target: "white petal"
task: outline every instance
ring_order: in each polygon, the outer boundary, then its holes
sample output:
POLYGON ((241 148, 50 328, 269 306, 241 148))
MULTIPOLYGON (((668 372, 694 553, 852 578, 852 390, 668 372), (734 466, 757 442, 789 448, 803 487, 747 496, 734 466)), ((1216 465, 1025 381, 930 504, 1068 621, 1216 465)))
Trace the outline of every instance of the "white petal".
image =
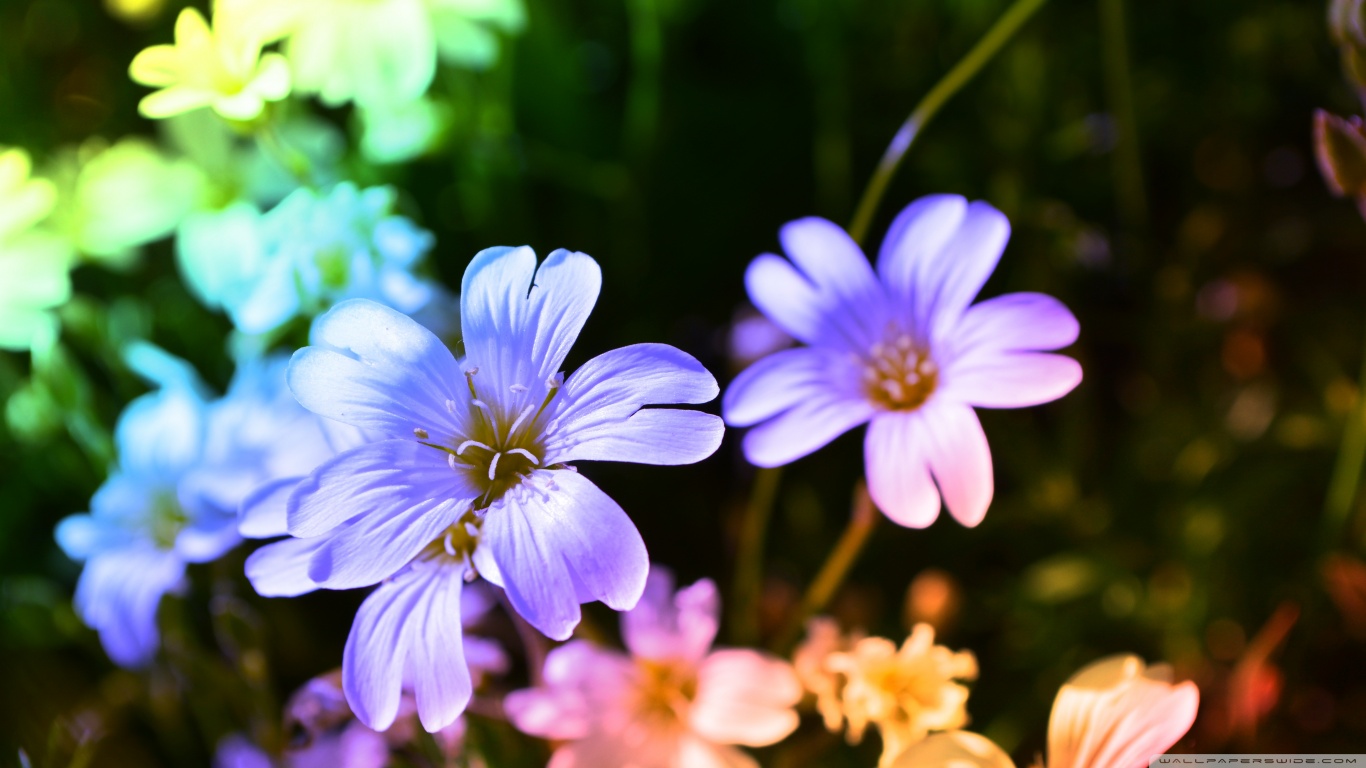
POLYGON ((727 388, 723 401, 723 413, 727 423, 733 426, 749 426, 769 418, 796 405, 803 400, 819 396, 818 391, 832 386, 832 372, 849 364, 826 350, 807 348, 795 348, 776 352, 761 359, 741 372, 727 388))
POLYGON ((1063 304, 1052 297, 1037 293, 1012 293, 986 300, 970 307, 944 342, 951 350, 949 357, 978 354, 989 351, 999 352, 1022 351, 1049 351, 1065 347, 1076 341, 1079 331, 1078 321, 1063 304))
POLYGON ((720 445, 725 426, 719 417, 697 411, 666 409, 644 409, 622 422, 602 424, 567 435, 568 445, 548 447, 546 464, 576 461, 613 461, 657 465, 683 465, 695 463, 712 455, 720 445))
POLYGON ((891 412, 879 414, 872 419, 865 440, 865 461, 869 492, 876 505, 894 522, 911 528, 925 528, 939 515, 940 495, 931 477, 928 460, 925 428, 917 412, 891 412))
POLYGON ((917 327, 928 330, 931 338, 937 341, 941 328, 953 327, 997 266, 1010 235, 1010 225, 1005 216, 988 204, 978 201, 970 204, 962 222, 954 236, 932 257, 921 260, 915 283, 915 308, 917 327))
POLYGON ((1042 404, 1061 398, 1077 386, 1082 380, 1081 365, 1071 358, 1054 354, 1038 352, 1021 352, 999 353, 984 352, 965 356, 952 360, 942 375, 940 389, 945 396, 977 407, 996 408, 1016 408, 1042 404))
POLYGON ((889 228, 880 248, 877 268, 883 282, 898 301, 907 306, 915 300, 915 277, 924 262, 933 259, 960 227, 967 210, 967 201, 959 195, 931 195, 917 199, 900 212, 889 228))
POLYGON ((245 574, 257 593, 264 597, 293 597, 314 591, 319 587, 308 575, 309 563, 319 547, 326 542, 326 538, 304 539, 290 538, 260 547, 247 558, 245 565, 245 574))
POLYGON ((970 407, 957 403, 942 401, 934 401, 921 410, 930 468, 942 494, 944 504, 952 516, 967 527, 974 527, 984 518, 993 496, 994 480, 990 449, 978 418, 970 407))
POLYGON ((849 430, 865 422, 873 416, 874 408, 862 398, 840 397, 828 391, 820 391, 788 410, 750 430, 743 442, 744 455, 753 464, 763 467, 772 467, 784 465, 815 451, 849 430))
POLYGON ((786 253, 820 293, 833 299, 832 308, 837 310, 833 317, 851 333, 865 345, 870 344, 882 332, 886 319, 880 314, 886 303, 885 293, 863 251, 842 228, 826 220, 812 217, 790 222, 781 229, 780 238, 786 253))
POLYGON ((827 325, 828 302, 819 295, 814 285, 803 276, 787 260, 772 254, 762 254, 754 259, 747 268, 745 276, 746 288, 751 301, 764 315, 793 337, 808 344, 819 344, 828 339, 838 340, 838 336, 827 325))

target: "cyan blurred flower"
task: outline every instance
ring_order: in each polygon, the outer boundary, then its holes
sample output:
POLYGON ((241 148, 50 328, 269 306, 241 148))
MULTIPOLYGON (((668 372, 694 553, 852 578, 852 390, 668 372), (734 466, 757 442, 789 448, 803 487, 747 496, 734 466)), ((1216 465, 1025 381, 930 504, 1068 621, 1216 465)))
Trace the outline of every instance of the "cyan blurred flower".
POLYGON ((139 53, 130 65, 130 75, 137 83, 161 89, 143 98, 139 105, 140 113, 149 118, 164 118, 209 106, 226 120, 249 121, 259 116, 267 102, 281 100, 290 93, 289 67, 279 53, 260 53, 264 40, 249 27, 231 18, 231 14, 215 13, 213 29, 196 8, 185 8, 177 19, 174 45, 151 46, 139 53))
POLYGON ((362 129, 361 150, 371 162, 386 164, 404 162, 422 155, 432 147, 449 127, 452 118, 450 109, 445 104, 422 98, 409 102, 374 108, 361 108, 358 112, 362 129))
POLYGON ((622 509, 569 464, 580 459, 662 464, 689 464, 711 455, 721 440, 720 419, 700 412, 644 406, 706 402, 717 394, 715 380, 694 358, 665 345, 643 344, 610 352, 590 361, 566 381, 559 369, 597 298, 602 278, 597 264, 587 255, 557 250, 539 267, 530 248, 493 248, 480 253, 467 269, 462 289, 461 322, 467 359, 461 364, 433 333, 406 316, 369 300, 343 302, 314 323, 312 345, 294 354, 288 379, 295 395, 310 411, 381 437, 337 456, 300 483, 288 500, 287 531, 298 539, 271 546, 288 550, 298 588, 346 589, 382 583, 356 617, 344 664, 347 698, 363 723, 385 729, 395 716, 400 681, 415 676, 419 714, 430 731, 458 717, 470 695, 457 620, 460 585, 476 572, 506 590, 513 608, 550 637, 565 639, 580 620, 580 603, 598 599, 619 610, 633 607, 643 590, 649 561, 639 533, 622 509))
POLYGON ((52 310, 66 302, 72 293, 69 273, 72 257, 71 248, 61 237, 34 227, 49 215, 56 201, 56 188, 50 181, 31 177, 31 161, 23 149, 0 150, 0 349, 40 351, 51 347, 58 335, 58 321, 52 310))
MULTIPOLYGON (((1123 654, 1096 660, 1073 675, 1059 690, 1049 719, 1047 760, 1036 763, 1041 768, 1142 768, 1155 756, 1163 754, 1186 734, 1196 718, 1200 694, 1193 682, 1170 683, 1171 669, 1164 666, 1146 666, 1139 657, 1123 654)), ((1000 748, 984 737, 962 730, 933 735, 906 750, 893 764, 893 768, 1014 768, 1014 764, 1000 748)))
POLYGON ((346 181, 321 194, 310 189, 299 189, 264 216, 248 203, 239 202, 219 212, 195 214, 185 220, 176 243, 181 270, 188 286, 208 306, 226 310, 239 330, 248 334, 268 333, 296 316, 312 317, 345 298, 370 298, 409 314, 423 308, 436 294, 436 288, 411 272, 434 243, 431 234, 393 212, 396 194, 392 188, 376 187, 363 190, 346 181))
POLYGON ((499 47, 495 29, 510 33, 519 30, 525 21, 521 0, 236 0, 231 7, 244 25, 253 25, 271 39, 285 37, 284 51, 289 60, 297 92, 317 94, 324 104, 335 107, 351 100, 362 107, 381 108, 412 103, 425 94, 435 74, 438 53, 454 65, 477 68, 487 66, 497 58, 499 47))
POLYGON ((746 649, 712 650, 720 618, 716 585, 705 579, 675 593, 671 573, 655 567, 639 604, 622 616, 622 635, 630 655, 575 640, 551 651, 545 662, 543 687, 511 692, 504 701, 509 720, 523 732, 561 743, 551 760, 553 766, 638 766, 642 768, 685 766, 756 768, 758 764, 733 745, 760 747, 776 743, 796 729, 799 721, 795 709, 803 692, 790 664, 763 652, 746 649))
POLYGON ((874 501, 894 522, 911 527, 929 526, 940 513, 940 493, 949 512, 964 525, 975 526, 983 519, 993 495, 992 455, 973 407, 1012 408, 1040 404, 1062 397, 1080 382, 1082 373, 1076 360, 1044 352, 1068 346, 1078 337, 1078 322, 1059 301, 1038 293, 1015 293, 971 305, 998 262, 1011 232, 1007 219, 990 205, 950 195, 924 197, 904 209, 889 228, 874 271, 857 244, 839 226, 815 217, 786 224, 780 235, 790 262, 772 254, 761 255, 748 266, 746 285, 753 304, 789 334, 809 346, 773 353, 742 372, 726 390, 724 416, 731 426, 754 426, 742 442, 746 457, 757 466, 776 467, 810 454, 853 427, 869 422, 864 451, 869 490, 874 501))
POLYGON ((327 454, 309 452, 306 431, 318 422, 291 399, 284 385, 285 358, 250 362, 239 369, 226 396, 212 402, 190 366, 148 345, 137 345, 128 351, 129 364, 161 387, 129 403, 116 428, 118 466, 92 498, 90 512, 67 517, 56 528, 57 541, 69 557, 86 563, 76 590, 76 611, 96 631, 113 661, 129 667, 147 664, 159 646, 156 615, 161 598, 181 584, 187 564, 213 561, 241 541, 237 531, 237 507, 251 491, 280 474, 298 475, 327 454))
POLYGON ((138 255, 140 246, 170 235, 188 212, 201 202, 208 181, 195 165, 186 159, 169 157, 147 140, 129 137, 111 145, 97 138, 61 153, 44 174, 56 183, 59 199, 49 225, 64 237, 84 256, 122 266, 138 255))

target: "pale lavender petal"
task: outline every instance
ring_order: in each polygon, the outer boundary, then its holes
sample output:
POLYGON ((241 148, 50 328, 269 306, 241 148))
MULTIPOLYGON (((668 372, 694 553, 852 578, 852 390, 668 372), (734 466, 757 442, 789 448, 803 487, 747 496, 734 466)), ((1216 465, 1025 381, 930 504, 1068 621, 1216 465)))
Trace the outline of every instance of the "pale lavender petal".
POLYGON ((967 201, 962 196, 942 194, 927 196, 917 199, 900 212, 887 231, 879 252, 877 268, 882 281, 896 300, 909 310, 916 298, 916 276, 923 263, 933 259, 960 227, 967 210, 967 201))
POLYGON ((979 420, 971 408, 963 404, 939 400, 929 404, 920 412, 928 445, 925 450, 931 470, 942 494, 944 505, 952 516, 965 526, 974 528, 984 517, 993 497, 994 481, 991 453, 979 420))
POLYGON ((601 271, 596 261, 586 254, 559 249, 550 254, 537 270, 529 299, 532 303, 535 332, 531 361, 538 367, 536 380, 543 381, 560 370, 566 357, 592 310, 600 293, 602 280, 601 271))
POLYGON ((671 346, 660 344, 637 344, 612 350, 588 361, 570 376, 557 396, 559 403, 555 418, 561 423, 555 432, 570 434, 579 429, 626 419, 642 407, 653 404, 694 404, 707 402, 715 398, 719 390, 715 378, 695 358, 671 346))
POLYGON ((409 508, 387 515, 372 515, 357 519, 327 538, 310 560, 308 576, 321 586, 331 589, 346 589, 375 584, 394 574, 451 526, 468 510, 471 498, 419 501, 409 508))
POLYGON ((370 443, 343 453, 321 466, 296 486, 290 497, 288 515, 288 531, 295 536, 310 537, 324 534, 346 521, 358 517, 387 517, 399 514, 421 503, 457 499, 470 500, 479 495, 479 490, 470 485, 466 474, 452 471, 448 465, 445 452, 423 445, 411 439, 397 439, 370 443))
POLYGON ((362 604, 354 621, 344 649, 343 662, 343 686, 348 703, 358 719, 370 728, 381 731, 390 727, 397 716, 403 687, 403 673, 412 634, 413 616, 425 607, 423 581, 409 578, 390 581, 371 593, 362 604))
POLYGON ((923 528, 935 521, 940 509, 940 495, 931 477, 927 453, 925 427, 918 412, 885 412, 872 419, 865 438, 865 463, 870 496, 877 506, 894 522, 911 528, 923 528))
POLYGON ((942 377, 940 386, 946 397, 978 407, 993 408, 1013 408, 1037 405, 1062 398, 1082 381, 1082 367, 1074 359, 1060 355, 1038 352, 985 353, 965 355, 952 361, 942 377))
POLYGON ((464 404, 467 397, 455 397, 465 390, 464 376, 453 355, 433 333, 399 312, 367 299, 344 300, 315 321, 312 333, 313 345, 300 350, 292 357, 288 373, 288 385, 300 403, 321 416, 394 437, 412 438, 416 429, 423 429, 433 436, 450 434, 454 417, 445 409, 448 398, 464 404))
POLYGON ((840 397, 829 391, 819 391, 790 409, 750 430, 743 440, 744 455, 752 463, 761 467, 774 467, 784 465, 809 454, 822 447, 840 435, 870 419, 875 411, 867 399, 852 397, 840 397))
POLYGON ((635 657, 661 660, 678 659, 696 662, 705 657, 715 638, 719 622, 719 598, 715 584, 710 579, 704 579, 675 593, 673 574, 667 569, 656 565, 650 572, 645 591, 636 607, 622 615, 622 638, 635 657))
POLYGON ((970 307, 945 342, 953 351, 950 357, 990 350, 998 352, 1023 351, 1049 351, 1065 347, 1075 342, 1079 333, 1079 325, 1074 315, 1057 299, 1043 294, 1026 292, 1008 294, 983 301, 970 307))
POLYGON ((57 542, 65 554, 73 560, 82 561, 105 551, 132 543, 133 535, 128 527, 103 517, 86 514, 76 514, 67 517, 60 521, 54 532, 57 542))
POLYGON ((76 610, 86 624, 97 630, 104 648, 114 662, 125 667, 140 667, 150 662, 158 646, 157 609, 163 596, 179 586, 183 579, 185 565, 174 553, 145 546, 115 550, 96 555, 88 561, 78 582, 75 597, 76 610))
POLYGON ((319 587, 308 575, 310 561, 316 552, 328 539, 322 537, 311 539, 287 539, 260 547, 247 558, 245 565, 245 574, 257 593, 264 597, 293 597, 314 591, 319 587))
POLYGON ((120 466, 124 472, 173 479, 198 461, 204 438, 205 404, 196 392, 184 384, 173 384, 134 399, 124 410, 117 423, 116 434, 120 466))
POLYGON ((832 372, 849 363, 840 354, 817 348, 798 348, 779 351, 761 359, 741 372, 728 387, 723 400, 722 409, 726 422, 732 426, 749 426, 772 417, 808 399, 820 397, 819 392, 832 386, 832 372))
POLYGON ((293 490, 304 477, 288 477, 272 481, 262 485, 244 499, 239 510, 238 525, 238 533, 247 538, 269 538, 286 535, 288 531, 288 500, 293 490))
POLYGON ((528 384, 523 381, 502 382, 497 379, 505 373, 517 378, 529 378, 529 358, 535 331, 531 316, 530 302, 526 300, 536 271, 537 262, 534 250, 524 247, 497 247, 485 249, 476 255, 464 272, 460 296, 461 326, 467 360, 481 369, 481 376, 492 379, 499 388, 515 383, 528 384))
POLYGON ((635 526, 617 504, 578 472, 537 470, 525 482, 533 486, 494 505, 485 518, 481 548, 489 550, 514 608, 535 627, 553 639, 566 640, 579 621, 579 603, 598 600, 619 611, 633 607, 643 592, 649 565, 645 546, 635 526), (573 583, 574 593, 565 588, 573 583))
POLYGON ((437 732, 454 722, 464 710, 472 694, 472 682, 464 653, 460 601, 464 568, 437 566, 427 568, 420 612, 407 619, 414 624, 411 649, 406 676, 413 688, 420 722, 429 733, 437 732))
POLYGON ((997 265, 1010 236, 1010 226, 1006 217, 987 203, 978 201, 970 204, 958 231, 933 257, 922 261, 915 280, 915 312, 918 328, 929 329, 932 343, 939 340, 942 330, 953 326, 976 296, 997 265))
POLYGON ((795 338, 807 344, 820 344, 823 340, 836 337, 826 323, 826 301, 818 293, 815 287, 786 260, 773 254, 762 254, 751 262, 745 274, 746 288, 751 301, 760 311, 782 329, 795 338))
POLYGON ((693 410, 658 409, 643 409, 624 421, 600 424, 565 436, 547 447, 546 464, 576 461, 613 461, 657 465, 683 465, 695 463, 712 455, 720 445, 725 426, 719 417, 693 410))
POLYGON ((888 318, 880 315, 887 302, 887 296, 858 244, 838 225, 816 217, 806 217, 783 225, 779 238, 787 255, 821 294, 830 299, 829 306, 836 310, 826 316, 826 323, 841 325, 851 339, 866 347, 877 338, 888 318))

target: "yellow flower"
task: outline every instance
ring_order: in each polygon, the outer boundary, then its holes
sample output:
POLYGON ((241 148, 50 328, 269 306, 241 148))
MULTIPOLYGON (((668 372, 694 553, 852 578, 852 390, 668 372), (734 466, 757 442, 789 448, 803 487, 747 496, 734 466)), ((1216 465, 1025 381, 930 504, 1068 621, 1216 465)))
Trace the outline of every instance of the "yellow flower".
POLYGON ((55 186, 46 180, 30 178, 31 162, 24 150, 0 150, 0 349, 41 351, 51 347, 57 337, 57 321, 52 309, 66 302, 71 290, 69 275, 71 253, 69 245, 61 238, 34 227, 51 212, 56 200, 55 186))
POLYGON ((175 30, 175 45, 152 46, 139 53, 130 65, 130 75, 136 82, 161 89, 145 97, 139 105, 141 114, 150 118, 164 118, 204 107, 211 107, 224 118, 242 121, 252 120, 260 114, 266 102, 284 99, 290 92, 289 67, 284 57, 276 53, 261 54, 262 36, 249 32, 247 25, 230 18, 225 21, 222 13, 215 13, 213 29, 196 9, 186 8, 178 17, 175 30))
POLYGON ((0 240, 25 230, 44 218, 51 212, 56 200, 55 186, 47 180, 31 178, 31 161, 27 153, 19 149, 0 150, 0 240))
POLYGON ((842 720, 847 722, 848 741, 858 744, 870 724, 877 727, 883 739, 883 755, 879 765, 885 766, 914 743, 924 739, 929 732, 958 729, 967 723, 966 704, 969 689, 957 681, 975 679, 978 670, 975 658, 969 651, 956 652, 934 643, 934 629, 927 624, 917 624, 899 650, 893 642, 882 637, 842 638, 831 622, 819 620, 811 623, 809 637, 798 650, 795 662, 805 686, 818 697, 818 706, 830 730, 837 730, 842 720))

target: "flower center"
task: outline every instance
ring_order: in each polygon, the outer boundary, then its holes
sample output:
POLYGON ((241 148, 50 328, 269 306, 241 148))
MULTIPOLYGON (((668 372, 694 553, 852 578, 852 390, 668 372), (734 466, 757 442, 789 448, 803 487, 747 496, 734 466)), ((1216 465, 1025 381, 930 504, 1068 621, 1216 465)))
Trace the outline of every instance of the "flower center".
MULTIPOLYGON (((451 446, 426 441, 431 437, 425 429, 417 428, 414 433, 418 440, 447 454, 447 462, 453 471, 468 473, 470 479, 484 491, 474 504, 475 509, 484 509, 543 465, 545 449, 539 424, 547 408, 559 391, 563 378, 557 375, 547 382, 547 394, 541 403, 525 402, 528 387, 513 384, 507 402, 481 398, 474 381, 479 369, 475 368, 466 372, 471 407, 465 435, 455 437, 451 446)), ((456 413, 456 403, 449 399, 445 405, 450 413, 456 413)))
POLYGON ((921 406, 932 394, 937 383, 938 368, 925 349, 920 348, 908 334, 901 334, 891 341, 875 343, 859 362, 863 365, 862 382, 868 398, 885 410, 913 410, 921 406))
POLYGON ((636 693, 636 712, 641 719, 655 723, 672 723, 685 720, 688 708, 697 693, 697 680, 695 672, 689 665, 676 661, 668 660, 636 659, 637 686, 636 693))
POLYGON ((466 566, 466 581, 473 580, 476 575, 472 566, 472 556, 478 544, 481 532, 482 520, 472 509, 466 511, 456 523, 450 526, 436 539, 429 544, 417 558, 422 561, 448 565, 452 564, 466 566))
POLYGON ((173 491, 166 490, 157 494, 152 502, 150 529, 152 537, 158 547, 169 549, 174 547, 178 534, 188 521, 188 516, 180 505, 173 491))

